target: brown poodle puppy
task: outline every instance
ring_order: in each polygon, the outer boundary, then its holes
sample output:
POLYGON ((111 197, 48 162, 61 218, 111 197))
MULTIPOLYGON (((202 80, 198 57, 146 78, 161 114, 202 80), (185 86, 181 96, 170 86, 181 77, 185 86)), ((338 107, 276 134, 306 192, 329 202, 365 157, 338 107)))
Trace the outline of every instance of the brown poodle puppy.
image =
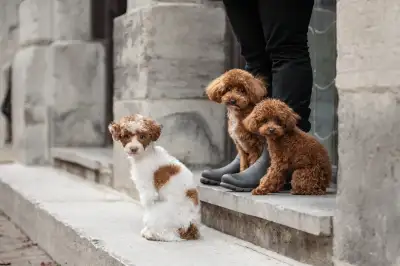
POLYGON ((244 126, 250 131, 266 137, 271 160, 271 165, 268 170, 266 175, 262 178, 258 187, 252 191, 252 195, 263 195, 271 193, 279 192, 289 171, 293 171, 291 185, 292 183, 292 194, 305 195, 320 195, 325 194, 330 182, 332 174, 332 170, 328 154, 325 148, 313 137, 296 127, 297 122, 300 117, 287 105, 283 101, 272 99, 268 99, 259 103, 248 117, 243 122, 244 126))
POLYGON ((244 128, 242 122, 245 117, 250 114, 256 104, 262 100, 266 96, 267 92, 264 82, 260 79, 256 78, 248 72, 240 69, 232 69, 211 82, 206 89, 206 93, 210 100, 219 103, 226 104, 228 112, 228 128, 229 134, 234 142, 240 157, 240 171, 243 171, 253 164, 261 155, 265 142, 264 138, 250 132, 244 128))

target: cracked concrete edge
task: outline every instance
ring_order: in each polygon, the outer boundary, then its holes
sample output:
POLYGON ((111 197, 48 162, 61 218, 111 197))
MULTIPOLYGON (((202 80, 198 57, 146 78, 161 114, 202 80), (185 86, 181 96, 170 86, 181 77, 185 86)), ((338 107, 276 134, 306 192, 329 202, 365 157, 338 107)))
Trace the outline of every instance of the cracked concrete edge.
POLYGON ((39 203, 20 194, 7 184, 0 181, 0 209, 23 231, 35 242, 40 246, 56 261, 61 264, 89 266, 89 265, 104 266, 122 266, 127 265, 121 259, 116 257, 105 250, 96 246, 95 241, 84 236, 64 222, 58 220, 55 216, 43 209, 39 203))
POLYGON ((200 200, 215 205, 241 213, 257 217, 296 229, 308 233, 319 236, 332 236, 332 223, 333 215, 319 215, 315 213, 300 211, 293 209, 285 208, 281 206, 276 206, 267 202, 261 202, 253 200, 242 195, 238 195, 226 191, 222 188, 218 187, 212 187, 203 185, 199 185, 200 195, 200 200))

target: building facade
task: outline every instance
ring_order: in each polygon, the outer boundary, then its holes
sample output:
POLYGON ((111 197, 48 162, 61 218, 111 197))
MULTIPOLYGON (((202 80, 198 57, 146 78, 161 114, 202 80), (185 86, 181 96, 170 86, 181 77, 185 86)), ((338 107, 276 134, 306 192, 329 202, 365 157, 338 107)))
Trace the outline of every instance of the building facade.
MULTIPOLYGON (((204 87, 214 78, 230 68, 242 66, 239 53, 220 2, 202 0, 180 1, 129 0, 125 1, 85 0, 3 0, 0 6, 0 103, 6 102, 7 94, 11 92, 11 118, 0 114, 0 147, 11 140, 18 161, 30 165, 50 164, 54 147, 112 147, 106 128, 110 121, 131 113, 139 113, 155 117, 164 127, 160 144, 193 168, 220 165, 232 157, 232 146, 226 132, 226 117, 224 108, 208 101, 204 96, 204 87)), ((394 0, 380 1, 354 0, 315 0, 314 12, 309 29, 310 52, 314 71, 314 83, 312 103, 312 133, 328 148, 333 164, 340 166, 337 183, 336 210, 333 227, 334 243, 333 261, 338 265, 376 266, 381 265, 400 265, 400 204, 396 191, 400 183, 398 151, 400 147, 398 101, 400 62, 400 32, 395 26, 400 23, 400 4, 394 0)), ((136 198, 137 193, 129 178, 128 165, 121 150, 114 145, 113 154, 113 176, 109 185, 136 198)))

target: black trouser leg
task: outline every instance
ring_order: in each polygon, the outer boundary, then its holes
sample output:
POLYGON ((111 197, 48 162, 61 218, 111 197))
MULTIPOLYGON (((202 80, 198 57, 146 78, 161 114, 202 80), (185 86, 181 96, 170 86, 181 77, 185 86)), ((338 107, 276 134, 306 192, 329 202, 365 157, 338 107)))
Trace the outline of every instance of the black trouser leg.
POLYGON ((268 97, 272 96, 272 91, 270 87, 272 78, 271 67, 271 62, 269 56, 266 52, 266 44, 261 21, 258 15, 258 5, 257 1, 251 0, 224 0, 225 9, 235 35, 241 47, 241 53, 247 63, 245 69, 254 75, 263 77, 269 87, 268 90, 268 97))
POLYGON ((280 99, 285 102, 301 116, 301 120, 298 125, 303 130, 307 132, 312 128, 309 119, 311 110, 309 109, 313 83, 313 76, 309 53, 307 34, 310 20, 314 3, 314 0, 304 0, 300 1, 296 0, 258 0, 258 9, 266 43, 266 51, 269 55, 272 63, 272 97, 280 99))
POLYGON ((310 103, 313 79, 311 64, 308 50, 307 33, 313 6, 313 0, 245 0, 224 0, 226 11, 232 27, 241 47, 241 52, 246 62, 246 69, 255 75, 259 74, 267 78, 269 85, 269 96, 283 100, 301 116, 299 127, 308 133, 311 126, 309 121, 310 111, 310 103))

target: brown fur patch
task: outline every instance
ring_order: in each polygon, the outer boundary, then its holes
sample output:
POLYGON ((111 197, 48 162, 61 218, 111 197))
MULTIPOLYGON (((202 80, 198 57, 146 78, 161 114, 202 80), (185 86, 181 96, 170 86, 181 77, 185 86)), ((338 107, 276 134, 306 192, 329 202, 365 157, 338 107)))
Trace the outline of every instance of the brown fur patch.
POLYGON ((181 167, 179 165, 173 164, 169 164, 171 165, 165 165, 158 168, 154 173, 154 185, 156 189, 156 190, 160 190, 171 178, 173 176, 177 174, 181 171, 181 167))
POLYGON ((179 229, 178 232, 180 236, 181 239, 190 240, 194 240, 199 239, 200 235, 199 231, 196 225, 195 225, 191 223, 189 227, 186 230, 182 228, 179 229))
POLYGON ((199 197, 198 192, 197 190, 193 188, 194 189, 190 189, 186 190, 186 197, 188 197, 194 204, 196 207, 199 203, 199 197))
POLYGON ((244 126, 250 131, 259 133, 266 137, 271 160, 271 164, 265 176, 261 179, 260 184, 252 193, 255 195, 264 195, 270 193, 278 192, 284 184, 287 175, 289 171, 293 171, 292 178, 292 194, 309 195, 318 195, 325 194, 331 180, 332 174, 331 165, 327 151, 322 144, 318 142, 315 138, 296 127, 296 123, 299 117, 292 109, 283 102, 278 100, 268 99, 259 103, 248 117, 244 121, 244 126))

